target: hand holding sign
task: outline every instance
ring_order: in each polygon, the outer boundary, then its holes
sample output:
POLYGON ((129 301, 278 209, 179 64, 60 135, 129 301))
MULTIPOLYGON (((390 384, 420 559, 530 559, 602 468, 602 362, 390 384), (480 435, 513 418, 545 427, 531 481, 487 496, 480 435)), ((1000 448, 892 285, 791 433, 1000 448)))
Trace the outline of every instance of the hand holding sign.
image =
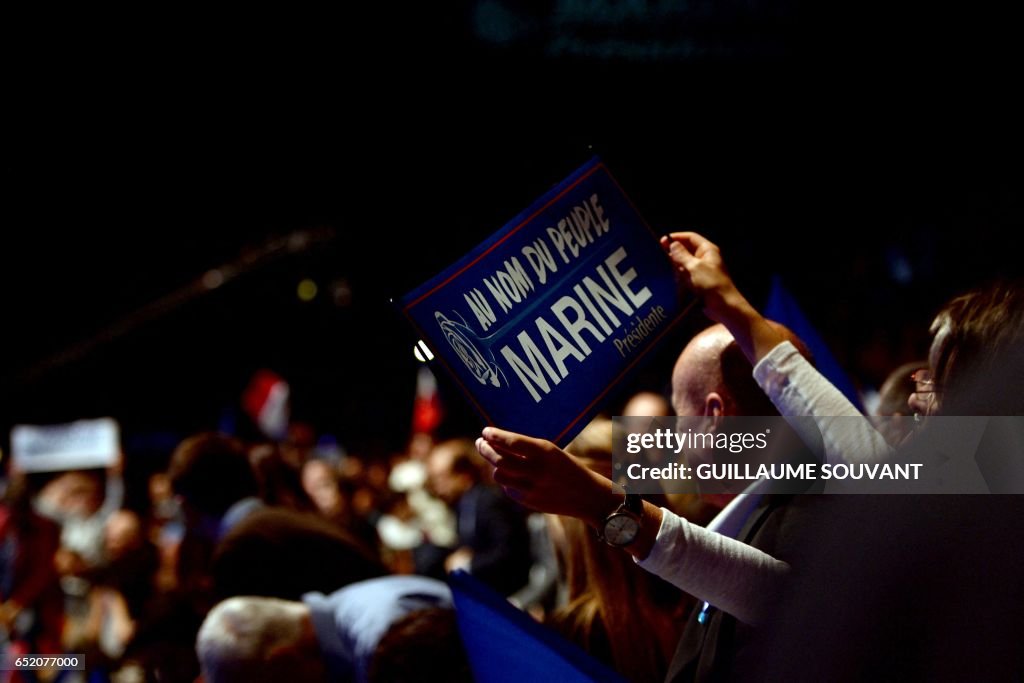
POLYGON ((494 478, 514 500, 533 510, 577 517, 596 527, 618 503, 619 496, 613 492, 611 481, 590 470, 575 457, 547 441, 492 427, 484 429, 476 444, 478 452, 495 467, 494 478))
MULTIPOLYGON (((590 469, 574 456, 559 448, 551 442, 488 426, 476 443, 477 451, 495 467, 494 480, 502 486, 509 497, 534 510, 578 518, 596 530, 602 529, 607 516, 617 509, 623 498, 622 493, 616 491, 611 481, 590 469)), ((641 559, 647 556, 654 544, 661 521, 661 510, 645 500, 641 516, 643 520, 637 538, 623 549, 641 559)))
POLYGON ((12 467, 24 472, 53 471, 107 467, 116 468, 120 466, 121 453, 119 442, 119 426, 112 418, 81 420, 69 424, 43 426, 17 425, 11 431, 12 467))
POLYGON ((678 232, 661 238, 661 242, 673 261, 687 287, 702 299, 707 315, 718 322, 723 322, 722 318, 726 315, 730 306, 740 295, 726 269, 718 246, 695 232, 678 232))
POLYGON ((705 313, 712 319, 725 325, 732 334, 753 366, 773 348, 787 338, 758 312, 746 299, 737 288, 727 270, 718 246, 706 238, 694 232, 676 232, 661 238, 661 245, 669 255, 685 285, 703 301, 705 313))

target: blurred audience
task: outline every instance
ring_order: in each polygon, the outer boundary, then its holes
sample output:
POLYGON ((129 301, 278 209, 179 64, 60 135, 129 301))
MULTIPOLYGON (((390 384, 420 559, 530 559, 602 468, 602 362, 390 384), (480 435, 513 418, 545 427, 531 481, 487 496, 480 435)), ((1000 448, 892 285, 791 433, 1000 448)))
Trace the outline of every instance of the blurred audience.
MULTIPOLYGON (((466 438, 441 442, 432 450, 427 465, 430 490, 451 508, 457 521, 458 547, 444 557, 441 566, 447 573, 462 568, 504 595, 508 595, 528 584, 531 564, 530 540, 525 511, 503 495, 500 489, 485 480, 484 462, 477 454, 473 442, 466 438)), ((437 557, 427 573, 438 574, 437 557)))
POLYGON ((674 414, 668 401, 663 395, 649 391, 642 391, 632 396, 626 403, 622 410, 621 416, 669 416, 674 414))
POLYGON ((281 451, 274 444, 265 443, 249 448, 248 455, 257 483, 260 501, 269 506, 279 506, 302 511, 311 511, 316 508, 301 481, 301 464, 297 465, 283 456, 281 451))
POLYGON ((296 601, 254 597, 235 597, 218 604, 206 618, 198 634, 197 647, 206 683, 276 683, 280 681, 392 681, 472 681, 453 617, 451 592, 443 582, 418 576, 391 576, 354 583, 327 595, 310 591, 296 601))
POLYGON ((36 510, 41 514, 57 522, 61 529, 61 546, 57 561, 61 574, 76 574, 88 568, 101 564, 104 560, 102 540, 107 519, 123 505, 124 487, 119 466, 108 470, 105 477, 103 470, 81 470, 59 473, 44 486, 35 499, 36 510))
POLYGON ((330 592, 349 583, 382 575, 387 572, 372 551, 343 529, 318 516, 281 508, 267 508, 253 512, 222 537, 216 548, 212 565, 215 595, 219 599, 239 595, 253 595, 297 599, 306 591, 330 592))
MULTIPOLYGON (((871 678, 969 672, 949 647, 910 638, 927 630, 979 653, 990 642, 1009 651, 1024 618, 1019 606, 1021 562, 1012 536, 1001 531, 1022 513, 1015 496, 946 500, 846 500, 808 512, 815 496, 786 497, 752 486, 737 495, 644 495, 641 534, 627 554, 601 540, 592 530, 622 499, 611 487, 611 420, 599 417, 563 449, 491 428, 481 447, 518 492, 516 502, 504 496, 471 440, 417 432, 402 452, 345 453, 331 436, 319 437, 311 424, 294 422, 273 441, 202 432, 161 448, 158 460, 134 472, 113 468, 9 475, 0 508, 0 643, 7 654, 83 652, 87 670, 60 674, 59 683, 136 683, 256 681, 472 681, 445 577, 461 568, 634 682, 752 673, 785 680, 800 678, 803 649, 816 679, 827 680, 853 671, 871 678), (545 462, 519 477, 500 470, 508 454, 545 462), (985 618, 969 633, 945 616, 971 613, 977 595, 985 618), (791 547, 800 535, 812 538, 804 558, 791 547), (520 503, 574 515, 528 514, 520 503), (829 594, 837 580, 857 597, 829 594), (841 624, 844 637, 836 638, 824 625, 841 624)), ((622 415, 717 417, 800 413, 799 404, 823 419, 851 412, 805 360, 799 341, 738 298, 713 244, 681 232, 665 242, 680 274, 721 322, 693 336, 673 366, 671 403, 658 392, 638 391, 623 404, 622 415), (766 375, 763 367, 784 363, 801 368, 766 375)), ((1024 295, 1019 284, 1003 282, 954 298, 935 319, 929 359, 901 365, 882 384, 875 413, 881 419, 871 431, 873 451, 888 456, 933 415, 1022 415, 1024 295)), ((1020 428, 993 421, 982 431, 976 460, 992 490, 1016 491, 1024 484, 1020 455, 1020 428)), ((854 441, 821 422, 829 458, 845 457, 854 441)), ((0 671, 0 683, 47 680, 45 673, 0 671)), ((979 671, 1003 673, 1008 657, 992 656, 979 671)))
MULTIPOLYGON (((56 524, 36 513, 32 508, 29 484, 23 476, 17 475, 10 478, 0 509, 0 640, 5 643, 8 657, 32 653, 60 653, 63 622, 63 600, 55 561, 59 547, 60 529, 56 524)), ((3 681, 26 680, 21 671, 0 672, 3 681)))
MULTIPOLYGON (((628 676, 630 681, 658 683, 663 680, 688 614, 694 604, 693 598, 638 566, 630 556, 600 540, 586 524, 575 518, 548 515, 549 523, 554 526, 567 587, 567 603, 553 612, 548 620, 554 627, 596 657, 628 676)), ((612 421, 606 418, 598 418, 587 426, 566 449, 594 471, 610 478, 612 470, 612 421)), ((668 505, 662 496, 646 497, 662 505, 668 505)))

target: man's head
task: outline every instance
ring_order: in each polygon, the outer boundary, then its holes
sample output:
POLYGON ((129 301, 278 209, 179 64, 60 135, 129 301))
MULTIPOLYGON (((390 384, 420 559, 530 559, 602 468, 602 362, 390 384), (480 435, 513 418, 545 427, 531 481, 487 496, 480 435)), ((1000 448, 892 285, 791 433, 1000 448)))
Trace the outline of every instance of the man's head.
POLYGON ((204 679, 208 683, 275 683, 279 681, 327 681, 327 670, 313 627, 309 609, 304 603, 261 597, 234 597, 220 603, 209 612, 198 633, 196 647, 204 679))
POLYGON ((466 439, 454 439, 438 444, 432 451, 427 462, 428 483, 431 490, 436 496, 450 505, 454 505, 464 494, 481 480, 481 465, 473 442, 466 439))
MULTIPOLYGON (((708 422, 701 429, 707 431, 715 431, 728 428, 719 421, 727 417, 763 417, 778 416, 778 411, 754 379, 752 366, 726 327, 717 323, 697 334, 684 349, 677 360, 672 377, 672 403, 677 416, 677 429, 680 433, 687 432, 696 427, 696 422, 708 422), (702 418, 697 420, 685 418, 702 418)), ((713 447, 687 449, 686 458, 691 465, 703 462, 714 462, 717 450, 713 447)), ((793 332, 781 324, 768 321, 771 326, 795 346, 802 355, 810 357, 806 347, 793 332)))
POLYGON ((337 473, 333 467, 326 461, 314 458, 307 461, 303 466, 301 472, 301 485, 319 511, 330 518, 340 514, 344 511, 345 501, 341 494, 337 473))
MULTIPOLYGON (((697 334, 684 349, 677 360, 672 375, 672 405, 676 415, 717 417, 728 416, 764 416, 777 415, 777 411, 752 377, 752 367, 725 326, 718 323, 697 334)), ((800 340, 787 328, 778 323, 769 322, 807 357, 806 349, 800 340)))
POLYGON ((621 415, 626 417, 633 416, 672 416, 671 407, 663 396, 659 393, 648 391, 642 391, 635 394, 627 401, 622 410, 621 415))
POLYGON ((222 434, 203 433, 188 438, 177 447, 172 455, 169 471, 169 476, 175 493, 181 496, 191 510, 215 518, 220 518, 228 508, 241 499, 258 494, 258 486, 244 447, 238 440, 222 434))

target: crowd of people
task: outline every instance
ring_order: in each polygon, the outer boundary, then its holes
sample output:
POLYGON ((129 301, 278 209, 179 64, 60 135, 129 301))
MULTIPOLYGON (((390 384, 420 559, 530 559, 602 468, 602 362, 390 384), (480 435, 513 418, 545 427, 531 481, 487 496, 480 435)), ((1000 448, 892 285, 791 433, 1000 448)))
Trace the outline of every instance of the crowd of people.
MULTIPOLYGON (((1005 679, 1024 674, 1024 553, 1018 552, 1023 508, 1018 496, 870 498, 772 494, 756 484, 733 495, 674 494, 633 496, 612 482, 612 421, 602 415, 565 448, 493 425, 454 440, 414 434, 406 451, 383 461, 319 451, 299 430, 283 441, 247 441, 211 431, 181 441, 148 479, 144 505, 128 506, 122 468, 27 474, 9 468, 0 516, 0 629, 8 653, 84 653, 86 670, 59 673, 65 681, 281 681, 457 681, 473 679, 445 576, 462 569, 630 681, 720 680, 1005 679), (632 533, 613 537, 607 524, 615 515, 633 520, 632 533)), ((879 424, 835 420, 861 413, 817 371, 802 341, 785 327, 760 315, 735 287, 717 246, 696 233, 672 233, 662 243, 684 286, 700 298, 712 325, 691 339, 666 377, 671 394, 640 393, 618 410, 624 415, 677 415, 716 421, 728 416, 776 415, 814 418, 822 438, 809 447, 829 462, 876 462, 895 457, 914 435, 879 424)), ((883 415, 1024 415, 1024 288, 999 282, 955 298, 936 317, 928 358, 894 370, 877 408, 883 415)), ((1018 473, 1022 439, 1002 437, 1004 472, 1018 473)), ((53 680, 58 673, 7 671, 7 681, 53 680)))

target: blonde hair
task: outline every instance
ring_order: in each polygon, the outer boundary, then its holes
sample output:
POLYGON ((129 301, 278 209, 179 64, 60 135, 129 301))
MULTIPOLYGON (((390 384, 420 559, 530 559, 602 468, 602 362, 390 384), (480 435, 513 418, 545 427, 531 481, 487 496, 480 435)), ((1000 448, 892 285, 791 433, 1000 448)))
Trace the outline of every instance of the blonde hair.
MULTIPOLYGON (((654 682, 663 680, 676 642, 684 625, 681 615, 690 601, 682 592, 639 567, 628 554, 599 540, 591 529, 578 519, 552 516, 548 519, 562 528, 565 541, 561 548, 568 593, 568 604, 553 613, 548 621, 564 635, 606 661, 632 681, 654 682)), ((566 449, 597 472, 610 475, 612 451, 612 420, 600 416, 586 427, 566 449)))

